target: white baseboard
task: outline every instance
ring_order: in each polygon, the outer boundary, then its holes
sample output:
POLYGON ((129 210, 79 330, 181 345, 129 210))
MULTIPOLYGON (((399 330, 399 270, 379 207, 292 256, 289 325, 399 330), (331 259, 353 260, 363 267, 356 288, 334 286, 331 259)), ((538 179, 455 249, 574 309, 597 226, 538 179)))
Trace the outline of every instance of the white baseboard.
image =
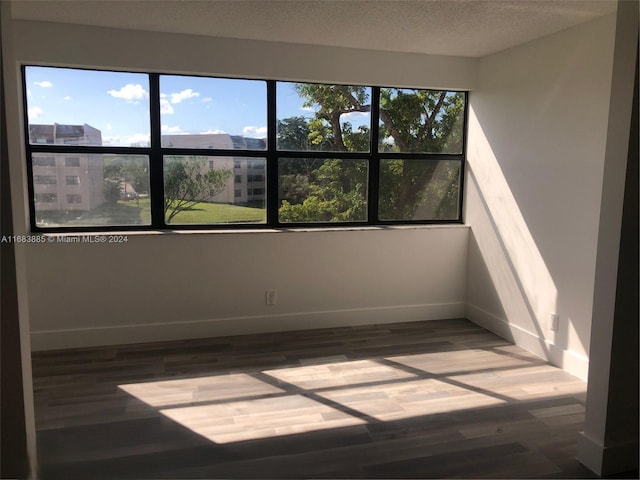
POLYGON ((606 447, 583 432, 581 432, 578 442, 578 453, 577 458, 580 462, 599 476, 605 476, 632 471, 638 468, 638 438, 632 439, 626 442, 607 446, 606 447))
POLYGON ((481 308, 471 304, 467 304, 465 317, 475 323, 514 343, 532 353, 559 367, 582 380, 587 381, 588 373, 588 358, 572 351, 563 349, 537 335, 507 321, 481 308))
POLYGON ((31 341, 32 351, 37 351, 162 341, 226 336, 246 334, 335 327, 457 318, 464 317, 465 305, 462 301, 456 303, 413 305, 282 314, 225 318, 178 322, 137 324, 99 327, 38 331, 31 332, 31 341))

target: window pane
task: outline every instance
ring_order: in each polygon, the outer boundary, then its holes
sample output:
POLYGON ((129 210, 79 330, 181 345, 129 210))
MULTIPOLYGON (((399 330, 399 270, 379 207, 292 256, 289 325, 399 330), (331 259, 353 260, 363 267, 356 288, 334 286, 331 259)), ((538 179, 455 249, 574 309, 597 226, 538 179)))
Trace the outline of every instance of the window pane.
POLYGON ((165 221, 169 224, 218 224, 241 223, 266 223, 266 162, 264 158, 215 157, 211 163, 211 157, 197 156, 164 156, 165 221))
POLYGON ((381 88, 380 93, 380 116, 379 120, 380 132, 378 149, 382 152, 404 152, 461 154, 463 142, 464 94, 460 92, 391 88, 381 88))
POLYGON ((279 181, 279 221, 285 223, 312 222, 361 222, 367 220, 367 196, 368 164, 367 160, 291 158, 279 158, 279 181))
POLYGON ((76 155, 73 162, 68 162, 67 154, 35 153, 32 159, 36 225, 42 227, 111 226, 150 225, 148 156, 139 155, 114 155, 106 154, 76 155))
POLYGON ((267 134, 267 97, 265 81, 164 75, 160 77, 160 98, 162 147, 218 149, 236 149, 265 150, 267 134))
POLYGON ((379 220, 455 220, 459 219, 460 161, 451 160, 431 161, 419 160, 381 160, 380 171, 379 220))
POLYGON ((149 146, 150 139, 149 100, 149 83, 147 74, 130 73, 29 66, 26 69, 27 105, 30 143, 39 145, 60 144, 66 145, 149 146))
POLYGON ((371 88, 362 86, 351 86, 277 82, 277 148, 281 150, 308 151, 351 151, 366 152, 370 150, 370 108, 371 88))

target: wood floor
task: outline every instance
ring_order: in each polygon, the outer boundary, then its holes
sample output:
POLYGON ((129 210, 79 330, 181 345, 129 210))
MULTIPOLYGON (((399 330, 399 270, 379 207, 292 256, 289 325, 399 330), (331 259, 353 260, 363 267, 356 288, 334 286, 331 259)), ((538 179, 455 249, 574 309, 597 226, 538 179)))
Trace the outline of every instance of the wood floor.
POLYGON ((586 384, 463 319, 330 329, 37 353, 32 356, 40 471, 41 479, 222 478, 595 478, 575 460, 577 438, 583 424, 586 384))

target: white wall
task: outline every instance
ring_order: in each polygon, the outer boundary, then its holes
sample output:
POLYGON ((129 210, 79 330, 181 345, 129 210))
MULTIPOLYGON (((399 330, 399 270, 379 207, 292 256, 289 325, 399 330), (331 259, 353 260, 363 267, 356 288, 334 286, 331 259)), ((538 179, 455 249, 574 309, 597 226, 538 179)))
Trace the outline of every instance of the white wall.
POLYGON ((523 346, 585 379, 587 373, 597 240, 607 127, 615 28, 615 14, 482 59, 479 64, 478 87, 470 96, 469 140, 466 192, 466 221, 471 227, 467 307, 467 317, 516 341, 523 346), (550 331, 550 315, 553 311, 560 316, 559 331, 550 331))
POLYGON ((130 235, 128 244, 44 244, 30 246, 28 250, 28 279, 33 349, 47 349, 73 346, 107 344, 361 324, 459 317, 464 315, 467 227, 454 227, 351 231, 130 235), (265 306, 266 289, 277 289, 279 302, 274 306, 265 306))
MULTIPOLYGON (((126 245, 67 244, 24 245, 19 249, 25 263, 32 350, 91 345, 330 326, 461 317, 464 313, 468 228, 463 226, 278 232, 135 234, 126 245), (267 307, 264 301, 265 289, 278 289, 278 305, 267 307)), ((22 137, 19 66, 23 63, 236 76, 279 79, 464 89, 474 88, 476 60, 470 59, 297 45, 83 27, 42 22, 13 21, 8 56, 7 101, 11 127, 10 151, 17 223, 16 233, 28 232, 25 159, 22 137)))

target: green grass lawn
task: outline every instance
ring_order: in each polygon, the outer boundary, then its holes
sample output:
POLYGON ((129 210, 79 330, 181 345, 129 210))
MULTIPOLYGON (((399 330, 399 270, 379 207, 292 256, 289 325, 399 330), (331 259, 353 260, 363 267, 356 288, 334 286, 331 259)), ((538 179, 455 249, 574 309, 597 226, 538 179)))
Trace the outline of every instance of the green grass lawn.
POLYGON ((233 205, 210 203, 199 203, 188 209, 179 213, 171 220, 171 224, 199 224, 222 223, 264 223, 266 220, 266 210, 262 208, 253 208, 233 205))
POLYGON ((119 201, 115 204, 105 203, 90 211, 80 211, 76 210, 60 211, 39 211, 37 214, 37 224, 43 226, 109 226, 150 225, 150 208, 148 199, 138 201, 119 201))
MULTIPOLYGON (((91 211, 38 211, 38 226, 109 226, 150 225, 151 221, 150 204, 149 198, 140 200, 120 201, 114 204, 105 203, 91 211)), ((198 203, 189 209, 178 213, 172 220, 171 225, 187 224, 264 223, 266 219, 266 209, 211 203, 198 203)))

